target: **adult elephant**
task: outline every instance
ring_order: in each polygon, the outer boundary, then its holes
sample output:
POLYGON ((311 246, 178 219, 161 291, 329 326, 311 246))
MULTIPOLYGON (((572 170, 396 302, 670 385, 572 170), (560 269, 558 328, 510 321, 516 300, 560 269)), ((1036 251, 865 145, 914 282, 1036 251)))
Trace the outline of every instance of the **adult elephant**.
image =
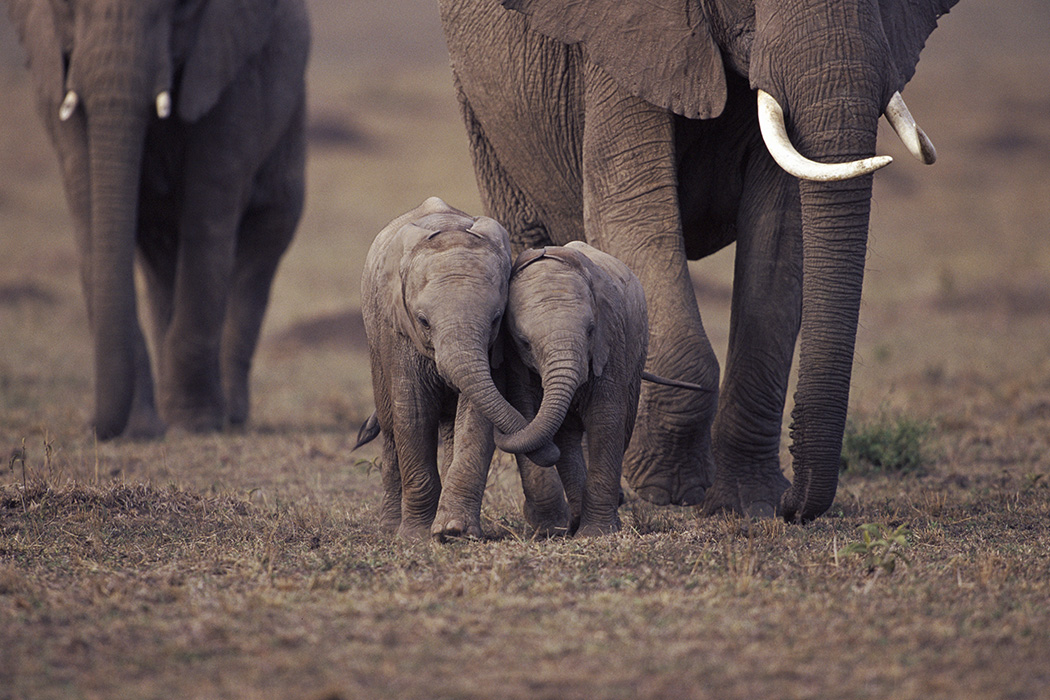
POLYGON ((706 509, 809 520, 827 511, 835 495, 864 267, 873 171, 891 159, 874 156, 878 120, 885 112, 915 156, 932 163, 934 151, 897 94, 912 75, 925 39, 955 0, 691 0, 651 4, 618 0, 503 0, 441 0, 442 19, 486 213, 507 225, 517 249, 581 239, 625 261, 641 280, 649 303, 649 372, 715 387, 720 369, 703 329, 686 264, 737 241, 729 352, 719 395, 645 385, 634 436, 624 464, 625 479, 642 496, 657 503, 704 503, 706 509), (800 334, 800 356, 792 426, 793 485, 783 476, 779 461, 780 431, 794 346, 800 334))
POLYGON ((94 341, 95 377, 95 430, 98 438, 159 436, 169 423, 196 432, 247 420, 249 369, 278 262, 290 242, 303 207, 305 69, 309 47, 308 20, 301 0, 9 0, 10 11, 20 33, 36 88, 40 113, 58 154, 79 248, 81 277, 94 341), (160 414, 155 405, 150 360, 138 320, 133 265, 137 251, 146 282, 157 352, 160 414))

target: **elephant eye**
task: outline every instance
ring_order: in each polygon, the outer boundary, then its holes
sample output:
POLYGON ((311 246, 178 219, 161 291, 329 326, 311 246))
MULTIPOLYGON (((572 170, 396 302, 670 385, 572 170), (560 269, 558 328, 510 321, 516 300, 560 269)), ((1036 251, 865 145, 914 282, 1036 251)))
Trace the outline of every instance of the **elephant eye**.
POLYGON ((590 338, 592 337, 595 331, 595 322, 591 321, 587 328, 587 337, 590 338))
POLYGON ((428 320, 424 314, 420 313, 417 317, 418 322, 423 329, 428 330, 430 329, 430 324, 428 320))

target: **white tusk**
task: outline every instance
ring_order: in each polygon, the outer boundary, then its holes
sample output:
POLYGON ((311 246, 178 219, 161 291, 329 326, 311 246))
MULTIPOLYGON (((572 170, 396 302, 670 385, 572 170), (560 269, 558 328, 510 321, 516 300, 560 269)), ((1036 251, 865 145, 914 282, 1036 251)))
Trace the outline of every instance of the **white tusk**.
POLYGON ((73 90, 69 90, 66 95, 60 107, 59 114, 60 121, 66 121, 73 115, 78 103, 78 94, 73 90))
POLYGON ((157 114, 160 119, 167 119, 171 113, 171 102, 170 93, 166 90, 159 93, 156 98, 156 108, 157 114))
POLYGON ((932 143, 924 132, 916 123, 899 92, 895 92, 886 108, 885 114, 886 118, 910 153, 924 164, 933 164, 936 160, 936 151, 932 143))
POLYGON ((846 163, 820 163, 802 156, 792 144, 788 136, 782 108, 771 95, 762 90, 758 90, 758 112, 760 129, 767 148, 774 159, 784 170, 797 178, 818 181, 836 181, 845 180, 868 174, 891 163, 893 159, 889 156, 876 156, 846 163))

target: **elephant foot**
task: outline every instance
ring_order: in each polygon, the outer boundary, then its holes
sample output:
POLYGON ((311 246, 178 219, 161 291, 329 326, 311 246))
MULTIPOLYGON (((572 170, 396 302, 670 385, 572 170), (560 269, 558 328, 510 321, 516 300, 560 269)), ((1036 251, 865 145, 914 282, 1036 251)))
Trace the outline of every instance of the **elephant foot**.
POLYGON ((133 410, 122 436, 134 440, 154 440, 163 437, 166 431, 167 427, 154 408, 151 406, 145 409, 133 410))
POLYGON ((600 536, 612 534, 617 532, 621 529, 621 525, 618 516, 611 520, 601 521, 588 521, 582 522, 575 536, 583 538, 600 536))
POLYGON ((523 514, 534 539, 545 539, 553 537, 566 536, 573 532, 573 526, 579 524, 571 522, 570 514, 565 499, 561 499, 546 507, 542 507, 526 499, 523 509, 523 514))
POLYGON ((779 465, 752 470, 745 475, 725 475, 720 472, 714 483, 708 490, 703 503, 703 514, 708 515, 730 512, 753 518, 771 518, 779 515, 781 498, 791 484, 780 471, 779 465))
MULTIPOLYGON (((661 445, 650 438, 634 440, 624 458, 623 473, 628 485, 636 495, 657 505, 697 505, 704 500, 707 487, 710 482, 706 475, 712 471, 707 465, 713 463, 709 456, 700 457, 685 449, 672 450, 665 447, 650 447, 649 443, 661 445)), ((667 444, 673 444, 673 440, 668 440, 667 444)), ((702 450, 709 455, 710 450, 702 450)))
POLYGON ((479 517, 471 517, 449 511, 442 511, 440 508, 430 529, 430 534, 441 541, 451 538, 458 538, 481 539, 483 535, 479 517))
POLYGON ((415 542, 429 540, 431 536, 429 524, 415 521, 402 520, 397 529, 397 533, 398 537, 406 541, 415 542))
POLYGON ((225 424, 225 417, 221 411, 199 409, 201 410, 169 410, 165 412, 168 424, 174 431, 191 434, 202 434, 222 431, 225 424))

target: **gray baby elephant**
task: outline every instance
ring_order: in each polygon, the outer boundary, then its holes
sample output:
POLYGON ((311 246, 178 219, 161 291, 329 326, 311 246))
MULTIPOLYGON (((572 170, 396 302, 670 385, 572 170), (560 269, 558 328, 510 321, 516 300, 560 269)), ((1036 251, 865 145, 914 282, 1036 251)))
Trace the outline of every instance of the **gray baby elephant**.
MULTIPOLYGON (((481 537, 480 516, 481 503, 493 449, 493 426, 512 434, 526 427, 526 420, 502 397, 493 380, 492 365, 500 365, 499 334, 506 303, 511 264, 509 236, 500 223, 485 217, 474 218, 433 197, 393 221, 379 233, 368 252, 362 282, 362 310, 369 347, 376 412, 362 430, 358 445, 381 434, 383 495, 381 526, 411 540, 436 535, 481 537), (437 460, 439 438, 444 444, 444 459, 440 475, 437 460)), ((538 440, 536 460, 551 464, 558 456, 549 441, 538 440)))
POLYGON ((510 400, 531 422, 525 429, 512 434, 496 433, 497 446, 517 455, 525 496, 525 516, 531 527, 541 534, 572 532, 583 536, 611 533, 620 529, 618 514, 622 460, 633 430, 646 355, 648 332, 646 303, 640 282, 622 262, 580 241, 564 246, 524 251, 517 259, 511 277, 505 327, 509 340, 507 352, 507 389, 510 400), (556 474, 521 455, 552 439, 561 452, 556 474), (583 433, 587 433, 588 457, 585 464, 582 446, 583 433))

